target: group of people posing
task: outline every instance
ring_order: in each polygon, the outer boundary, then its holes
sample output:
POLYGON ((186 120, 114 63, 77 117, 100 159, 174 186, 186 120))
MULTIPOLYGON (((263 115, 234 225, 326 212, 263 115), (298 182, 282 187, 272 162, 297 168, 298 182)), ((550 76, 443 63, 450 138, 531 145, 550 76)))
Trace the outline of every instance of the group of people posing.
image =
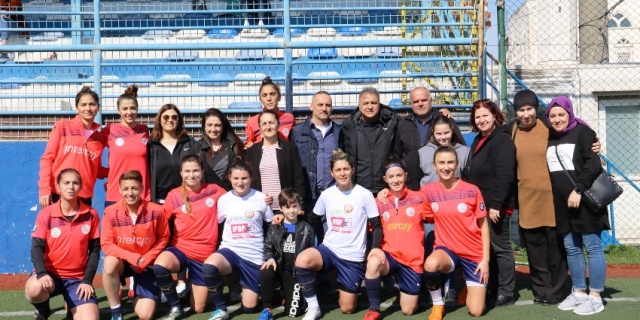
POLYGON ((264 110, 247 121, 245 142, 237 136, 225 114, 213 107, 202 114, 202 138, 196 141, 187 134, 180 109, 169 103, 159 109, 152 131, 138 121, 137 87, 131 86, 116 100, 121 121, 102 127, 94 121, 100 107, 98 95, 86 86, 76 96, 77 117, 56 123, 40 163, 39 202, 42 207, 33 230, 31 258, 35 268, 25 287, 26 299, 35 306, 37 320, 50 317, 49 297, 62 294, 73 319, 100 319, 92 282, 103 250, 103 283, 113 319, 122 319, 121 288, 125 278, 132 277, 133 307, 139 319, 153 319, 161 294, 171 308, 162 320, 186 317, 179 294, 188 269, 189 302, 193 313, 204 313, 208 303, 216 306, 210 320, 230 318, 223 292, 224 277, 230 285, 240 283, 242 313, 260 313, 258 320, 272 319, 272 309, 280 305, 279 283, 284 295, 285 315, 311 320, 322 317, 316 290, 326 291, 327 272, 334 270, 339 289, 339 307, 345 315, 355 312, 359 289, 364 285, 371 306, 364 319, 380 319, 380 291, 383 283, 398 283, 400 308, 404 314, 415 314, 421 292, 427 292, 433 305, 429 320, 443 319, 446 300, 455 299, 455 272, 458 268, 465 282, 456 301, 467 306, 470 316, 482 316, 488 308, 512 304, 515 299, 515 264, 509 240, 509 218, 514 209, 519 209, 521 235, 530 263, 534 302, 585 315, 601 312, 606 267, 599 234, 609 227, 607 212, 595 212, 581 204, 581 196, 601 171, 595 132, 575 116, 569 98, 555 97, 546 109, 546 117, 538 118, 539 100, 531 90, 520 91, 513 100, 518 120, 507 125, 499 107, 490 100, 475 101, 470 116, 472 131, 478 133, 469 148, 447 109, 433 110, 429 90, 420 87, 410 91, 411 113, 404 118, 380 102, 377 90, 367 87, 359 93, 358 106, 341 124, 331 120, 332 98, 324 90, 314 94, 307 119, 296 125, 293 115, 279 110, 280 88, 267 77, 258 92, 264 110), (107 178, 105 210, 102 219, 91 205, 97 178, 107 178), (573 291, 567 297, 563 287, 570 269, 573 291), (107 168, 101 162, 103 148, 110 148, 107 168), (587 288, 584 248, 587 252, 590 280, 587 288), (567 173, 578 183, 573 186, 567 173))

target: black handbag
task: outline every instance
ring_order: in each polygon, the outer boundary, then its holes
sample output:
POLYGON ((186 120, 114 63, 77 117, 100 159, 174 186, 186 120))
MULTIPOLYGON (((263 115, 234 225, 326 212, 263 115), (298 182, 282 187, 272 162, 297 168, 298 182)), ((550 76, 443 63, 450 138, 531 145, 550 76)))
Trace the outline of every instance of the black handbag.
MULTIPOLYGON (((581 202, 595 212, 598 212, 610 204, 622 194, 623 190, 604 169, 601 168, 601 172, 591 186, 591 187, 586 190, 582 193, 581 202)), ((559 156, 557 150, 557 146, 556 144, 555 152, 559 162, 568 178, 574 187, 576 187, 576 183, 564 166, 562 160, 559 156)))

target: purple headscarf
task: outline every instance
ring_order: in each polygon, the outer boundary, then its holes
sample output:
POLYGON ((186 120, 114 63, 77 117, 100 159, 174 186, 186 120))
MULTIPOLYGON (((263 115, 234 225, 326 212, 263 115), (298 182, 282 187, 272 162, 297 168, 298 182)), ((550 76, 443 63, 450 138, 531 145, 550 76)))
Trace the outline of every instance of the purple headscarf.
POLYGON ((556 107, 560 107, 564 109, 569 115, 569 123, 566 129, 562 132, 557 132, 553 130, 554 135, 562 136, 570 132, 579 124, 589 127, 589 126, 586 122, 579 118, 575 117, 573 107, 571 101, 568 97, 563 96, 559 96, 551 100, 547 107, 546 112, 546 117, 549 121, 549 115, 551 108, 556 107))

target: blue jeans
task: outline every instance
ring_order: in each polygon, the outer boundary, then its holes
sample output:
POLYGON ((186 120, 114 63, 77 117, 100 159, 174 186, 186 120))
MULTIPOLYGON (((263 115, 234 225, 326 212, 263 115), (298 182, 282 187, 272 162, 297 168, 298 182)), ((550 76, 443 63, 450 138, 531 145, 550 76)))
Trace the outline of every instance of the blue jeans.
POLYGON ((570 232, 562 235, 567 255, 567 260, 573 286, 578 290, 586 290, 586 271, 585 258, 583 252, 583 247, 587 253, 590 283, 589 287, 590 291, 601 292, 604 290, 604 284, 606 273, 606 263, 600 236, 596 233, 578 233, 570 232))

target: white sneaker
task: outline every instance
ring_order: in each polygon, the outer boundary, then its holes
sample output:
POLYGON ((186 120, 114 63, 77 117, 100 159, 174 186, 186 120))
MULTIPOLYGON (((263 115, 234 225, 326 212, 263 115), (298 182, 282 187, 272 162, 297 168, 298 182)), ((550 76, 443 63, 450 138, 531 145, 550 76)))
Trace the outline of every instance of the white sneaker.
POLYGON ((580 294, 576 294, 575 289, 573 289, 571 294, 562 302, 558 305, 558 309, 565 311, 572 310, 573 310, 585 301, 589 297, 584 293, 580 294))
POLYGON ((601 312, 604 310, 603 302, 601 297, 594 297, 589 295, 585 301, 584 301, 572 311, 579 315, 590 315, 601 312))
POLYGON ((229 318, 229 315, 227 311, 224 311, 219 309, 217 310, 216 310, 212 313, 210 318, 207 320, 225 320, 229 318))
POLYGON ((308 307, 310 308, 307 308, 306 312, 302 320, 316 320, 321 318, 321 312, 319 308, 312 307, 308 307))

